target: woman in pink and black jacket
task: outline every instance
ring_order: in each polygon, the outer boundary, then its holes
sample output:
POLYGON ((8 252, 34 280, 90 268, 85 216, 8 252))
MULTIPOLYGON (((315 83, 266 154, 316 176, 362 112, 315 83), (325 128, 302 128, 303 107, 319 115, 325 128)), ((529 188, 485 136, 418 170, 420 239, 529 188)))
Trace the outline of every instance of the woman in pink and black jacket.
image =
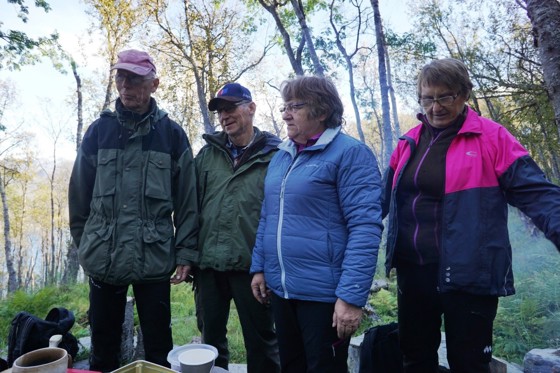
POLYGON ((453 372, 488 372, 492 353, 492 330, 499 297, 514 294, 512 267, 512 252, 507 229, 508 204, 517 207, 532 219, 534 223, 560 249, 560 188, 549 181, 524 148, 504 127, 479 115, 465 104, 473 87, 464 63, 454 59, 434 60, 422 68, 418 80, 418 96, 425 113, 417 115, 421 123, 401 138, 390 160, 383 203, 383 216, 389 215, 386 268, 387 273, 393 268, 397 269, 400 344, 403 354, 405 372, 437 373, 441 322, 443 314, 449 365, 453 372))

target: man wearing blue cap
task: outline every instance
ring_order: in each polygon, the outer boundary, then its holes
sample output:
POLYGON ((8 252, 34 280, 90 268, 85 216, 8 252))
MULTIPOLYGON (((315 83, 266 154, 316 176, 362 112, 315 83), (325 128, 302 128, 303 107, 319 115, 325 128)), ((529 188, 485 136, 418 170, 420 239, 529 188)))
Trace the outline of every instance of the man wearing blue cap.
POLYGON ((90 356, 90 370, 110 372, 119 367, 121 336, 128 287, 132 284, 142 333, 146 360, 168 367, 167 355, 173 346, 172 340, 170 302, 170 285, 184 281, 190 273, 190 265, 196 258, 196 240, 198 221, 194 163, 191 147, 184 130, 159 108, 151 94, 156 91, 159 81, 153 59, 144 51, 126 50, 118 53, 118 61, 111 69, 116 70, 115 81, 119 97, 115 103, 115 111, 106 110, 90 126, 85 134, 74 164, 69 186, 69 208, 71 233, 77 247, 80 263, 89 279, 90 290, 88 315, 91 331, 92 350, 90 356))
POLYGON ((261 304, 253 297, 250 285, 252 280, 249 271, 264 192, 263 187, 267 167, 280 142, 279 138, 253 126, 256 106, 248 89, 237 83, 228 83, 209 102, 207 107, 217 115, 222 131, 202 136, 207 143, 195 158, 199 197, 200 229, 198 241, 199 258, 195 278, 197 310, 203 342, 214 346, 220 351, 215 365, 228 370, 229 354, 226 334, 231 300, 235 302, 243 333, 247 356, 248 373, 280 372, 278 349, 271 312, 269 306, 261 304))

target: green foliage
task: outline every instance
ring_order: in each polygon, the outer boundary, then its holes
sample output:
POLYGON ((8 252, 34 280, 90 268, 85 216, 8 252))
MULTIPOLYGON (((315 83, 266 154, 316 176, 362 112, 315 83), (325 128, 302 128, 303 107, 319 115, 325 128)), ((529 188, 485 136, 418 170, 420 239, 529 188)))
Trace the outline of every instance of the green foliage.
MULTIPOLYGON (((53 33, 47 36, 35 38, 31 38, 24 32, 17 30, 4 30, 0 28, 0 69, 6 66, 9 70, 19 70, 24 64, 33 64, 37 62, 41 56, 48 56, 55 55, 58 44, 58 33, 53 33)), ((24 0, 8 0, 8 3, 19 5, 19 11, 17 15, 24 24, 28 22, 29 9, 24 0)), ((43 0, 35 0, 35 6, 44 9, 46 13, 51 9, 48 3, 43 0)), ((1 27, 3 22, 0 22, 1 27)))
MULTIPOLYGON (((50 309, 54 307, 65 307, 74 313, 76 321, 71 331, 77 338, 89 336, 89 327, 87 318, 89 289, 88 284, 81 283, 67 287, 46 287, 36 292, 30 293, 23 291, 18 291, 0 303, 0 356, 7 356, 7 340, 11 321, 17 313, 24 310, 40 317, 45 317, 50 309)), ((171 287, 171 302, 173 337, 174 345, 182 345, 190 342, 196 337, 200 336, 197 326, 193 292, 190 285, 181 285, 171 287)), ((231 363, 242 363, 246 361, 246 353, 238 316, 233 301, 229 322, 227 327, 230 352, 231 363)), ((77 359, 85 359, 88 352, 86 351, 77 359)), ((135 322, 138 326, 138 318, 135 310, 135 322)), ((131 288, 129 294, 132 295, 131 288)))
POLYGON ((389 290, 383 289, 371 295, 367 303, 372 307, 375 314, 373 317, 364 317, 355 335, 359 335, 365 332, 369 328, 376 325, 386 324, 397 321, 397 308, 396 287, 391 283, 389 290))
POLYGON ((397 307, 396 286, 393 284, 389 290, 382 289, 378 292, 372 295, 368 301, 368 302, 374 309, 376 313, 380 318, 380 322, 384 324, 389 322, 396 321, 397 317, 397 307))

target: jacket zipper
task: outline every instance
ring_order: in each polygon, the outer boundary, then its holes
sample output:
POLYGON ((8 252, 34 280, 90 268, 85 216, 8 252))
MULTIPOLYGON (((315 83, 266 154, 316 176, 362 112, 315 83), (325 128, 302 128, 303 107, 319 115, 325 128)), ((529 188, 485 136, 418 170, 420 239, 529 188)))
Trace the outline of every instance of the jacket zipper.
MULTIPOLYGON (((415 222, 415 228, 414 232, 413 241, 414 249, 418 258, 420 265, 424 265, 424 261, 422 255, 421 255, 417 245, 417 241, 419 229, 419 222, 416 213, 416 209, 415 207, 417 202, 422 196, 421 192, 418 192, 412 203, 412 210, 411 212, 414 218, 415 222)), ((418 189, 418 175, 419 171, 423 164, 432 146, 438 139, 443 132, 443 131, 435 136, 430 142, 419 163, 415 171, 413 180, 414 186, 418 189)))
POLYGON ((281 232, 282 232, 284 209, 284 197, 287 180, 290 174, 297 162, 299 157, 299 153, 292 161, 282 180, 280 194, 280 200, 279 207, 280 205, 278 223, 276 236, 277 238, 277 254, 280 267, 281 271, 281 283, 284 293, 284 298, 289 300, 289 294, 286 285, 286 276, 285 267, 283 263, 282 252, 281 248, 282 246, 281 232))

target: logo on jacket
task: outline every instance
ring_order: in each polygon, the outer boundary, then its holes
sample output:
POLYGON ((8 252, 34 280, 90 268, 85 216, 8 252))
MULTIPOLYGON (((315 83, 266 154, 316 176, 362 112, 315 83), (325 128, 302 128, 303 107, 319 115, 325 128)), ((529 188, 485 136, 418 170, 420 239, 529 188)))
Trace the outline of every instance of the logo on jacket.
POLYGON ((477 157, 478 155, 479 154, 475 151, 468 151, 467 150, 466 155, 472 157, 477 157))

